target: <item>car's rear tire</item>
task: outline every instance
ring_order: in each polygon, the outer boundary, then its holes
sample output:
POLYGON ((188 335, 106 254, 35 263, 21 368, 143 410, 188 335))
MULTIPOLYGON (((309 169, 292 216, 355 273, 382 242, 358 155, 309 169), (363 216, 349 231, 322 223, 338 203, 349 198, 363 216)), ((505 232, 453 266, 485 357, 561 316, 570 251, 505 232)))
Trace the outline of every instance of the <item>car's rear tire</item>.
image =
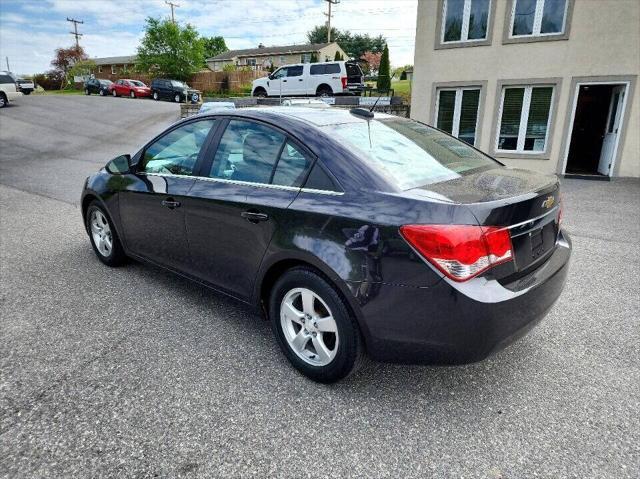
POLYGON ((152 96, 155 101, 158 101, 159 99, 159 97, 158 92, 154 91, 153 90, 152 96))
POLYGON ((85 95, 88 95, 86 96, 90 95, 90 92, 87 87, 86 89, 85 87, 84 91, 85 95))
POLYGON ((101 96, 105 96, 105 91, 101 89, 100 91, 99 89, 99 95, 101 96))
POLYGON ((31 90, 26 90, 22 92, 25 95, 31 95, 29 94, 33 91, 31 90))
POLYGON ((113 97, 117 97, 118 96, 116 90, 114 90, 116 89, 112 90, 112 95, 113 97))
POLYGON ((85 221, 91 244, 96 255, 100 261, 109 266, 116 267, 126 262, 126 256, 116 231, 111 220, 106 212, 98 201, 94 199, 87 208, 85 215, 85 221))
POLYGON ((180 94, 176 94, 174 97, 174 101, 177 103, 180 103, 181 101, 181 96, 180 94))
POLYGON ((130 93, 130 97, 133 99, 137 98, 136 97, 135 92, 132 90, 130 93))
POLYGON ((316 95, 316 96, 321 97, 328 97, 333 96, 333 92, 331 88, 327 85, 320 85, 317 90, 316 95))
POLYGON ((3 108, 7 106, 8 104, 7 98, 3 92, 0 92, 0 108, 3 108))
POLYGON ((324 383, 336 382, 355 372, 360 364, 364 354, 364 346, 357 323, 344 299, 335 287, 326 279, 311 268, 297 267, 284 273, 275 284, 271 291, 269 301, 269 316, 276 339, 281 349, 287 358, 296 369, 312 380, 324 383))

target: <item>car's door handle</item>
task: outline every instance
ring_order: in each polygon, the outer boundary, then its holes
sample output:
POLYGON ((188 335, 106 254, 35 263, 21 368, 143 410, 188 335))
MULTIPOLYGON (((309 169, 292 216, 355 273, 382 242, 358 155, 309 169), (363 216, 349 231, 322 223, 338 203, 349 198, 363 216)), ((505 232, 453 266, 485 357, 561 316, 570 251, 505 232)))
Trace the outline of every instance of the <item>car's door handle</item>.
POLYGON ((303 81, 303 79, 301 78, 299 79, 297 80, 299 81, 303 81))
POLYGON ((181 204, 179 201, 175 201, 173 198, 170 198, 166 199, 161 202, 162 206, 164 206, 170 209, 173 209, 181 206, 181 204))
POLYGON ((282 82, 287 82, 287 80, 282 80, 282 82))
POLYGON ((266 214, 253 211, 245 211, 241 213, 241 217, 242 217, 253 223, 257 223, 261 221, 267 221, 270 217, 266 214))

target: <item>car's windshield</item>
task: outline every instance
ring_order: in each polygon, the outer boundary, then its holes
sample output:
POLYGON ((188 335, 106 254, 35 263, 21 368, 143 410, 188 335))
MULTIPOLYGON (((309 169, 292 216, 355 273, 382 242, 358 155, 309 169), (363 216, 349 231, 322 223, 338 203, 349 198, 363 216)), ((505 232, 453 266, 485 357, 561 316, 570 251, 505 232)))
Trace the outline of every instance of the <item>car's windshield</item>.
POLYGON ((175 80, 171 80, 171 82, 172 86, 177 87, 183 88, 187 88, 187 86, 185 83, 178 81, 175 80))
POLYGON ((99 82, 103 85, 110 85, 112 82, 109 80, 100 80, 99 82))
POLYGON ((143 82, 135 80, 131 80, 130 82, 134 85, 138 87, 142 87, 146 86, 143 82))
POLYGON ((457 178, 480 168, 495 167, 498 163, 461 141, 426 125, 410 120, 397 118, 331 125, 325 128, 339 141, 350 149, 355 148, 358 153, 386 176, 391 178, 400 189, 404 190, 457 178))

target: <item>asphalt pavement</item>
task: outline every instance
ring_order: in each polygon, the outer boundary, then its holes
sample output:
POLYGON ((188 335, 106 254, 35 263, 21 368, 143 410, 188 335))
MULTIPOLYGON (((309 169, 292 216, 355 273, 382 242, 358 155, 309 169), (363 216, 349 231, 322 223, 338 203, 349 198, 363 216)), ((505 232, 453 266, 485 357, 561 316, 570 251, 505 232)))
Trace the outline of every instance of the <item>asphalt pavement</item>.
POLYGON ((83 178, 117 154, 133 152, 148 138, 178 118, 178 106, 154 101, 89 97, 30 97, 0 112, 0 478, 59 477, 296 477, 637 478, 640 474, 640 247, 640 182, 633 180, 606 182, 563 180, 566 227, 575 242, 569 281, 563 295, 545 320, 524 338, 485 362, 459 367, 400 366, 373 363, 346 381, 330 386, 316 384, 295 373, 278 350, 268 324, 232 300, 158 269, 136 263, 111 270, 96 260, 83 229, 78 203, 83 178))

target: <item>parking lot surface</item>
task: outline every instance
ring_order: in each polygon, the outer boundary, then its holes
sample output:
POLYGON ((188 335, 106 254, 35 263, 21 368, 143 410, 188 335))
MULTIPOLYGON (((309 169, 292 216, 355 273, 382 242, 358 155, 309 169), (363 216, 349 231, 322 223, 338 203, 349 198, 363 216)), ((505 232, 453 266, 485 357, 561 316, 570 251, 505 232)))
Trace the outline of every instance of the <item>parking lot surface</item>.
POLYGON ((354 377, 332 386, 315 384, 293 371, 277 348, 268 324, 231 300, 166 272, 136 263, 113 270, 96 260, 83 229, 78 203, 83 177, 117 154, 130 152, 179 116, 175 105, 150 101, 91 97, 30 97, 0 112, 0 265, 2 296, 0 327, 0 477, 454 477, 521 478, 525 477, 634 478, 640 475, 640 285, 640 182, 632 181, 598 182, 563 180, 565 222, 575 244, 570 277, 562 297, 544 321, 523 339, 485 362, 459 367, 398 366, 372 363, 354 377))

